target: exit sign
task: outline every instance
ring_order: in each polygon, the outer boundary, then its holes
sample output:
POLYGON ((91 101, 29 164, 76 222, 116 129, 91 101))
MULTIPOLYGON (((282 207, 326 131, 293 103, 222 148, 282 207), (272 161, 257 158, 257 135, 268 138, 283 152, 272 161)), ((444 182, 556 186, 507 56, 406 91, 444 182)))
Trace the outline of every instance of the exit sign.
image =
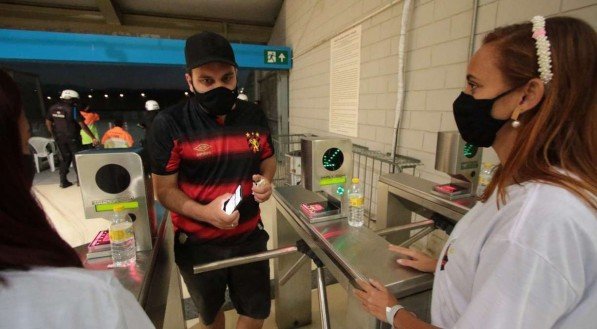
POLYGON ((266 50, 268 49, 264 50, 264 64, 288 64, 289 59, 289 55, 288 51, 284 50, 266 50))

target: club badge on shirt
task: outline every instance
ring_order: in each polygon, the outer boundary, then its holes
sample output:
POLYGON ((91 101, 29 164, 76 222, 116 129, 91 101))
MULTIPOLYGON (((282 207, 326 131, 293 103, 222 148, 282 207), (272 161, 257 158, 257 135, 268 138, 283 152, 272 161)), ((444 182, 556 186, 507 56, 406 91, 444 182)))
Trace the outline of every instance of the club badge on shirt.
POLYGON ((247 132, 245 135, 247 139, 248 144, 253 153, 256 153, 260 151, 259 134, 258 132, 247 132))

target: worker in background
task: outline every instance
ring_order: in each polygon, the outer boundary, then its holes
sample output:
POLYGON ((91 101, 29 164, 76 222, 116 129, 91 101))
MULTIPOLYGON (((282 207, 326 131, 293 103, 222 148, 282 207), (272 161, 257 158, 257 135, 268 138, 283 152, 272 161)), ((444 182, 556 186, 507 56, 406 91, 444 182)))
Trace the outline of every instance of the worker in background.
MULTIPOLYGON (((89 129, 84 122, 84 118, 79 111, 79 94, 73 90, 67 89, 61 92, 60 100, 50 108, 47 114, 45 123, 48 130, 55 140, 62 157, 59 171, 60 177, 60 187, 67 188, 73 184, 67 180, 70 165, 74 158, 74 154, 78 152, 82 149, 81 133, 81 128, 91 139, 93 146, 98 145, 99 141, 89 129)), ((76 162, 73 162, 75 171, 77 171, 76 162)))
POLYGON ((144 146, 146 140, 154 119, 157 115, 159 113, 160 107, 158 102, 154 100, 148 100, 145 104, 145 112, 143 116, 143 121, 137 125, 145 131, 145 138, 141 141, 141 145, 144 146))
MULTIPOLYGON (((84 118, 84 122, 92 133, 95 138, 99 140, 99 133, 96 124, 100 119, 99 114, 91 111, 89 104, 82 104, 81 109, 82 107, 81 114, 84 118)), ((85 150, 90 149, 94 147, 92 140, 84 131, 81 131, 82 148, 85 150)))
POLYGON ((124 121, 121 119, 115 119, 114 122, 114 127, 108 130, 103 136, 101 142, 104 147, 108 148, 131 147, 134 142, 132 137, 124 128, 124 121))

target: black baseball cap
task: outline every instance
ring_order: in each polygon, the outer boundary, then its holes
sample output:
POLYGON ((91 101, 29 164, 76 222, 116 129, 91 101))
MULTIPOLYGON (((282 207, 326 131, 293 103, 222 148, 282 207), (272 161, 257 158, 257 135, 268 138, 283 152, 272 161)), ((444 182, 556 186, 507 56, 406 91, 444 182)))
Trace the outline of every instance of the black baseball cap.
POLYGON ((209 32, 201 32, 187 38, 185 48, 185 57, 187 70, 191 70, 202 65, 212 62, 223 62, 238 67, 235 58, 233 50, 227 39, 217 33, 209 32))

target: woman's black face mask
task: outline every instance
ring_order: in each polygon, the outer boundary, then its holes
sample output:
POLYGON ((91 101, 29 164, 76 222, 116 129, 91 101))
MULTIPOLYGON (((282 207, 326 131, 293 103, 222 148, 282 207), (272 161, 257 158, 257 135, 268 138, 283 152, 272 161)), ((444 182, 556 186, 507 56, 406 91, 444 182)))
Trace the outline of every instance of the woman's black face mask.
POLYGON ((493 143, 499 130, 508 120, 502 120, 496 119, 491 116, 491 112, 494 104, 498 99, 506 95, 516 88, 513 88, 492 99, 476 99, 471 95, 462 92, 453 104, 453 112, 458 129, 463 139, 469 143, 479 147, 490 147, 493 143))

